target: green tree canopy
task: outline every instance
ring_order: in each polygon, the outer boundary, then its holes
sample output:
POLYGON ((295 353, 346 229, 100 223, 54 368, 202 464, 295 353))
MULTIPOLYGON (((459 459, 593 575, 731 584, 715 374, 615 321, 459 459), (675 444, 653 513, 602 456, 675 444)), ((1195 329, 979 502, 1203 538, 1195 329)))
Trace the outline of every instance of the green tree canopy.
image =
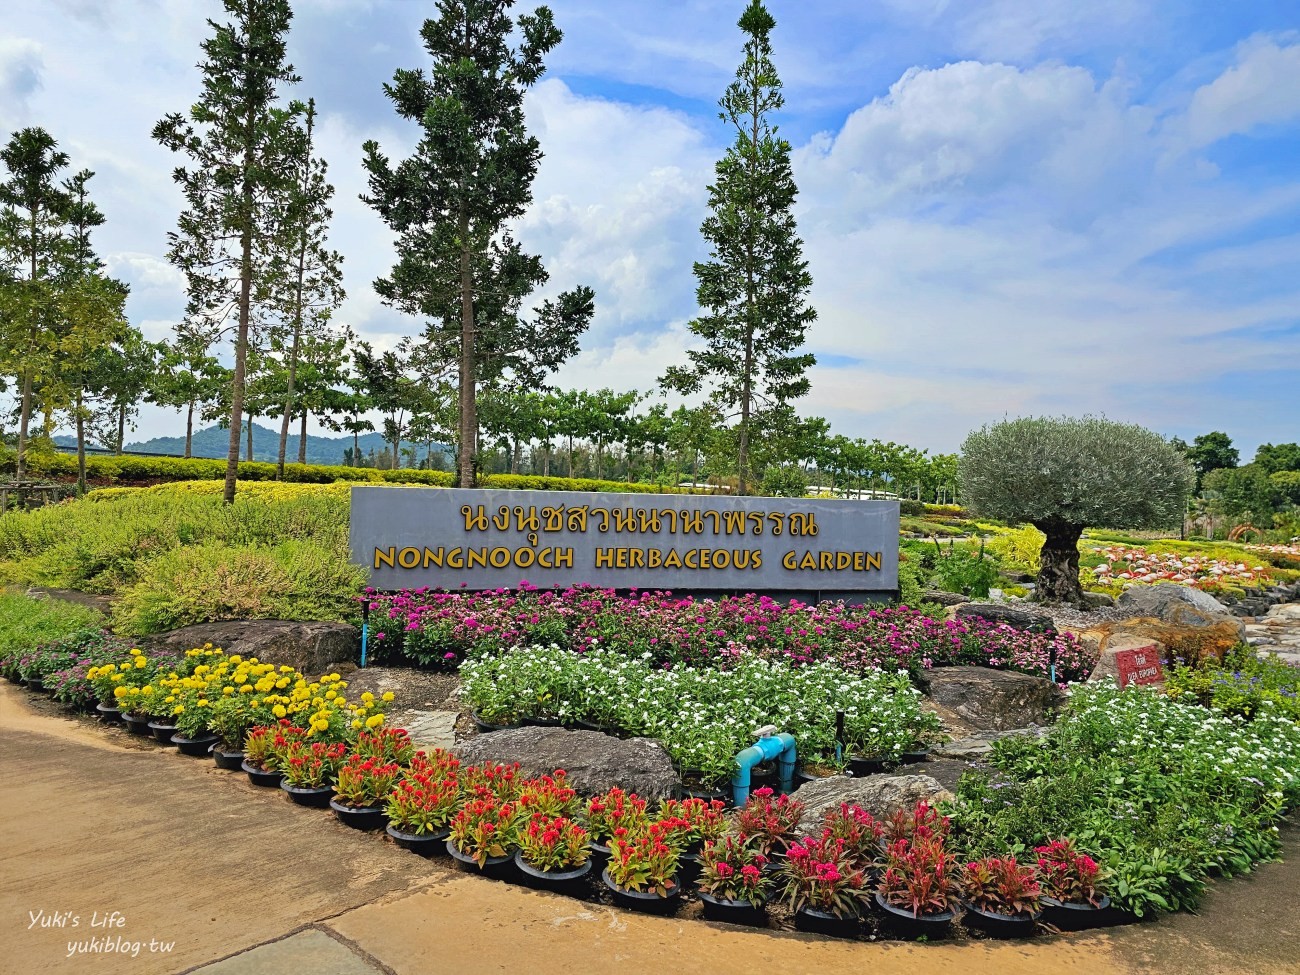
POLYGON ((1036 595, 1045 601, 1080 601, 1082 596, 1078 575, 1078 540, 1085 527, 1120 528, 1164 528, 1179 524, 1193 480, 1184 456, 1157 434, 1142 427, 1089 416, 1081 418, 1028 417, 986 426, 968 435, 961 449, 960 474, 963 503, 980 515, 1012 523, 1030 523, 1046 534, 1036 595))

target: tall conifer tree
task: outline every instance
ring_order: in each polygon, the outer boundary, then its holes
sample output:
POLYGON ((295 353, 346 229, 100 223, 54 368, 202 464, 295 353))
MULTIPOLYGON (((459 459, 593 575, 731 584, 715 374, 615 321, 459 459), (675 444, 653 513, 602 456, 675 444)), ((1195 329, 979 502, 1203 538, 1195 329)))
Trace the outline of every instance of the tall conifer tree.
POLYGON ((188 156, 192 165, 175 169, 173 176, 184 192, 187 208, 180 216, 178 230, 169 235, 171 261, 186 274, 189 292, 188 316, 223 323, 235 316, 235 356, 229 403, 230 435, 224 496, 227 503, 234 502, 243 416, 250 332, 260 314, 274 313, 276 293, 283 294, 285 265, 276 257, 285 250, 285 224, 297 172, 291 162, 300 155, 301 131, 292 111, 278 107, 282 88, 299 80, 285 60, 287 35, 292 14, 287 0, 222 0, 229 22, 208 21, 213 35, 203 42, 202 93, 187 115, 171 114, 156 124, 152 136, 164 146, 188 156))
POLYGON ((710 260, 694 264, 698 302, 703 312, 688 327, 705 342, 702 349, 688 351, 690 366, 672 366, 661 381, 664 387, 689 395, 710 387, 710 397, 728 419, 735 419, 736 466, 740 493, 746 493, 756 476, 751 469, 752 442, 760 412, 782 408, 811 388, 805 372, 816 362, 813 355, 801 352, 807 329, 817 316, 807 299, 812 282, 792 211, 797 194, 791 168, 789 143, 780 136, 770 117, 784 106, 782 86, 771 59, 770 36, 776 22, 760 0, 753 0, 738 22, 746 36, 744 60, 720 101, 719 118, 735 129, 735 142, 716 166, 709 199, 710 213, 700 229, 711 248, 710 260))
POLYGON ((393 307, 428 319, 421 356, 432 366, 458 378, 458 484, 473 487, 478 427, 476 391, 479 382, 494 382, 503 372, 536 366, 552 369, 577 348, 577 337, 590 323, 594 296, 589 288, 578 288, 542 305, 527 322, 518 315, 521 300, 547 280, 539 259, 523 254, 505 230, 509 222, 521 216, 532 199, 532 183, 542 153, 537 139, 526 134, 523 95, 545 72, 543 58, 562 38, 546 6, 518 17, 519 44, 511 47, 513 0, 438 0, 438 17, 426 20, 420 33, 432 61, 431 71, 401 68, 384 88, 400 117, 418 123, 424 131, 413 155, 394 166, 373 140, 363 145, 370 192, 364 198, 399 236, 398 260, 388 277, 375 282, 376 291, 393 307))

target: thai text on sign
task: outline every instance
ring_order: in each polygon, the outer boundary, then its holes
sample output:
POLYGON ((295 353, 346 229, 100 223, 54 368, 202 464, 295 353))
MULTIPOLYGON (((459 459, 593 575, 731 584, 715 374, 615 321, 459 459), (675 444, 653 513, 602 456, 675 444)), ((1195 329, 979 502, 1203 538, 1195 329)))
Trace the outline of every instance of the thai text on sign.
POLYGON ((588 583, 616 588, 725 589, 892 592, 897 586, 898 502, 598 493, 355 487, 352 492, 351 539, 353 559, 367 567, 376 588, 441 587, 491 588, 516 586, 522 581, 541 586, 588 583))

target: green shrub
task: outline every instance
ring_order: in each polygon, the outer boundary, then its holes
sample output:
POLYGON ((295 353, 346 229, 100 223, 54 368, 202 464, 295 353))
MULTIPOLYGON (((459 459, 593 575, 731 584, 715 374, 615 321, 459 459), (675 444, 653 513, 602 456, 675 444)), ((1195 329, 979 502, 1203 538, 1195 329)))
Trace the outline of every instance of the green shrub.
POLYGON ((340 558, 338 553, 309 540, 289 540, 273 546, 262 545, 238 547, 220 543, 175 548, 149 561, 134 584, 124 590, 113 611, 113 626, 120 632, 142 635, 168 630, 195 623, 229 618, 246 619, 344 620, 354 613, 354 596, 365 584, 365 570, 340 558))
POLYGON ((1171 698, 1194 701, 1219 712, 1253 718, 1268 700, 1275 710, 1300 721, 1300 668, 1286 663, 1274 657, 1260 658, 1253 647, 1241 644, 1228 651, 1221 663, 1211 657, 1197 664, 1177 662, 1171 667, 1166 677, 1166 690, 1171 698))
POLYGON ((944 591, 980 598, 987 598, 991 587, 998 582, 998 571, 996 563, 983 557, 980 553, 963 546, 949 551, 936 559, 931 585, 944 591))
POLYGON ((75 634, 101 628, 105 622, 103 615, 92 609, 55 599, 33 598, 13 591, 2 591, 0 595, 0 660, 29 651, 39 646, 63 640, 75 634))
POLYGON ((990 539, 988 543, 988 551, 997 557, 1005 570, 1027 573, 1036 573, 1039 566, 1039 557, 1045 536, 1042 532, 1032 526, 1027 525, 990 539))

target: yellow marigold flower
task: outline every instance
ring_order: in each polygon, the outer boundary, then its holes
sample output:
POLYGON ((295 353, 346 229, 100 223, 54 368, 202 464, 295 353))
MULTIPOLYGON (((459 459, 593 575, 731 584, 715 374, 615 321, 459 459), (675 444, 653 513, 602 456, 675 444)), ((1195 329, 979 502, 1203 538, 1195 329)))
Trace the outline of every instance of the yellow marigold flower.
POLYGON ((384 721, 384 716, 381 714, 376 714, 366 719, 365 724, 367 728, 372 729, 378 728, 384 721))
POLYGON ((288 687, 290 682, 288 678, 282 678, 277 681, 275 685, 277 689, 283 689, 288 687))
POLYGON ((245 684, 239 688, 241 693, 254 693, 254 687, 249 684, 245 684))
POLYGON ((276 704, 272 711, 273 715, 277 718, 283 718, 287 716, 287 711, 283 705, 276 704))
POLYGON ((355 720, 351 722, 351 726, 354 730, 358 730, 362 728, 362 722, 359 720, 355 720))
POLYGON ((229 655, 228 660, 233 664, 238 664, 242 662, 242 658, 240 654, 229 655))
POLYGON ((137 648, 132 648, 129 652, 131 656, 141 656, 142 651, 137 648))
POLYGON ((370 692, 366 691, 361 696, 361 701, 368 705, 374 702, 374 695, 370 692))
POLYGON ((146 658, 142 657, 136 657, 134 665, 136 669, 142 669, 147 666, 147 662, 146 658))
POLYGON ((385 702, 392 702, 395 698, 394 692, 388 691, 390 692, 384 692, 381 699, 385 702))
POLYGON ((113 695, 115 699, 120 699, 126 696, 127 689, 121 685, 113 689, 113 695))
POLYGON ((231 696, 235 692, 235 688, 231 686, 227 686, 222 689, 223 696, 231 696))
POLYGON ((326 700, 332 701, 338 696, 338 692, 332 689, 327 691, 325 695, 326 700))
POLYGON ((204 707, 209 706, 209 701, 205 698, 199 698, 197 701, 197 706, 204 707))
POLYGON ((177 705, 173 710, 173 715, 179 715, 184 713, 185 709, 183 705, 177 705))

